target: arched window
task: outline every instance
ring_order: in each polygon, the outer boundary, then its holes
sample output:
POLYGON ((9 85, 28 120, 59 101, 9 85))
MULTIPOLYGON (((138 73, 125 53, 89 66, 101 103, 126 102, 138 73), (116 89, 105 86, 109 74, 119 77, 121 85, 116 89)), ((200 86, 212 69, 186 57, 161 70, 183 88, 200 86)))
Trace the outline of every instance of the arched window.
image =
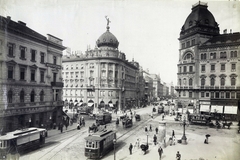
POLYGON ((44 100, 44 93, 43 89, 40 93, 40 102, 43 102, 44 100))
POLYGON ((220 80, 220 85, 223 86, 225 85, 225 78, 223 76, 220 80))
POLYGON ((34 102, 35 100, 35 93, 33 89, 30 95, 30 102, 34 102))
POLYGON ((183 85, 186 85, 186 78, 184 78, 183 81, 183 85))
POLYGON ((235 86, 236 82, 236 81, 235 77, 232 77, 231 80, 231 86, 235 86))
POLYGON ((7 99, 8 103, 12 103, 13 95, 13 94, 12 90, 9 90, 7 95, 7 99))
POLYGON ((213 76, 210 80, 210 85, 213 86, 215 85, 215 78, 213 76))
POLYGON ((24 98, 25 94, 23 88, 20 93, 20 102, 24 103, 22 102, 24 102, 24 98))
POLYGON ((192 86, 192 81, 193 81, 191 77, 189 80, 189 86, 192 86))
POLYGON ((205 78, 201 78, 201 86, 204 86, 205 84, 205 78))

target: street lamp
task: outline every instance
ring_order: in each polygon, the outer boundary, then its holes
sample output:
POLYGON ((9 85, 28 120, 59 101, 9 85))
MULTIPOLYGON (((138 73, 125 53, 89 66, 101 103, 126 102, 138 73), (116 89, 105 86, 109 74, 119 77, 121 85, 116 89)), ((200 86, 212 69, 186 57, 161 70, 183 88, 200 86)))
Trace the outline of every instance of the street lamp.
POLYGON ((116 156, 115 149, 116 139, 113 139, 114 149, 114 160, 116 160, 116 156))
POLYGON ((31 118, 29 118, 29 127, 31 127, 31 118))
POLYGON ((179 125, 183 126, 183 135, 181 140, 183 144, 187 144, 186 139, 187 141, 187 138, 185 134, 185 126, 188 125, 186 126, 190 125, 186 123, 186 118, 184 115, 183 120, 183 122, 179 125))
POLYGON ((148 144, 148 138, 149 134, 147 132, 147 146, 148 144))

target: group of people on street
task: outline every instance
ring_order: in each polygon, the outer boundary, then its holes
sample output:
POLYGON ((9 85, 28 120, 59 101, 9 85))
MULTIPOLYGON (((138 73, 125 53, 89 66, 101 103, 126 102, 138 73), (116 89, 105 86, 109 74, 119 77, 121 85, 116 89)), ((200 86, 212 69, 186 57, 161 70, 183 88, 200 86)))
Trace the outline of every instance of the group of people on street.
POLYGON ((84 128, 85 124, 85 120, 84 117, 81 117, 77 126, 78 131, 82 125, 84 128))

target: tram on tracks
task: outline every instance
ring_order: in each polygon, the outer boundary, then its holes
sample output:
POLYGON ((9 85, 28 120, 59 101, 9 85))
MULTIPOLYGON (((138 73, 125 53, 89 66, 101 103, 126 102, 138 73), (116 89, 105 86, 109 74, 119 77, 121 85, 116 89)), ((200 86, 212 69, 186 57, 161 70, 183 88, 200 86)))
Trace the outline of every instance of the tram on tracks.
POLYGON ((99 125, 104 125, 108 123, 111 123, 112 119, 112 117, 111 113, 105 112, 101 113, 100 113, 96 115, 96 124, 99 125))
POLYGON ((199 114, 189 114, 188 118, 190 123, 193 124, 207 125, 211 125, 212 116, 211 115, 199 114))
POLYGON ((90 159, 96 159, 101 158, 114 148, 114 138, 116 141, 116 131, 110 130, 103 130, 94 133, 85 138, 85 156, 90 159))
POLYGON ((8 159, 7 155, 8 156, 13 155, 24 150, 26 150, 32 148, 37 148, 44 144, 45 142, 46 129, 33 127, 31 128, 27 128, 25 129, 12 131, 0 136, 0 159, 8 159))

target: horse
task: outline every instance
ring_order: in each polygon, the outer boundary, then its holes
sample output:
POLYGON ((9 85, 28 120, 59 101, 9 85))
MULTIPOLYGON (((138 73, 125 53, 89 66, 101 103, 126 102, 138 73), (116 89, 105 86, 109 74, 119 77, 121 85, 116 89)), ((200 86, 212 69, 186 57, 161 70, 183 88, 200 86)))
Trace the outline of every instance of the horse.
POLYGON ((229 130, 230 128, 230 127, 232 124, 232 122, 223 122, 222 124, 224 129, 226 125, 227 126, 229 130))

